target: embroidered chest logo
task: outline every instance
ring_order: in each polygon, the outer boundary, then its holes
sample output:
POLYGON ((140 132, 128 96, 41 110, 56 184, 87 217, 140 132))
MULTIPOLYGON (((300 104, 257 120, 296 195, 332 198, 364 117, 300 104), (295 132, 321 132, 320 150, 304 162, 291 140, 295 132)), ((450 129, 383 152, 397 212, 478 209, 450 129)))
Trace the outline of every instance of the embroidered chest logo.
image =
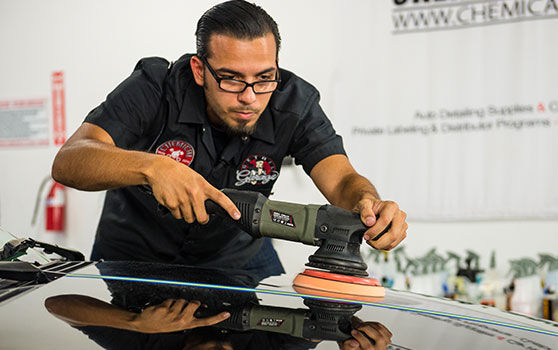
POLYGON ((279 174, 273 160, 263 155, 251 155, 241 164, 241 169, 236 171, 236 181, 235 186, 241 186, 246 184, 257 185, 265 184, 278 178, 279 174))
POLYGON ((184 141, 176 140, 169 140, 160 145, 156 150, 156 154, 164 155, 169 157, 179 162, 188 166, 192 163, 195 153, 193 146, 188 143, 184 141))

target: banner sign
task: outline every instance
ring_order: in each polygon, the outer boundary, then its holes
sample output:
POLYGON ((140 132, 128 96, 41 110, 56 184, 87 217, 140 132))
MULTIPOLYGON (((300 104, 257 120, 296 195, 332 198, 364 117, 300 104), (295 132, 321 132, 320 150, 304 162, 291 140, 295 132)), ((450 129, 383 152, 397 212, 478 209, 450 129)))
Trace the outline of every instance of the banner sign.
POLYGON ((49 145, 48 130, 48 118, 45 106, 45 99, 31 99, 27 100, 0 101, 0 147, 13 146, 49 145))
POLYGON ((66 129, 65 100, 64 79, 64 75, 62 71, 52 72, 52 102, 53 124, 53 139, 56 146, 62 145, 66 140, 66 129))
POLYGON ((375 184, 383 198, 397 201, 411 218, 422 220, 457 220, 547 218, 558 218, 558 84, 558 45, 554 44, 558 30, 558 7, 554 0, 477 1, 451 0, 444 1, 393 0, 368 2, 366 11, 353 11, 359 18, 353 19, 367 40, 352 38, 342 31, 336 40, 344 40, 344 46, 359 54, 350 55, 351 64, 345 65, 343 74, 336 74, 332 86, 334 123, 337 129, 344 137, 346 149, 355 167, 375 184))
POLYGON ((394 0, 394 6, 392 10, 393 28, 393 34, 399 34, 467 28, 527 21, 558 18, 558 5, 557 0, 449 0, 430 1, 410 0, 394 0))

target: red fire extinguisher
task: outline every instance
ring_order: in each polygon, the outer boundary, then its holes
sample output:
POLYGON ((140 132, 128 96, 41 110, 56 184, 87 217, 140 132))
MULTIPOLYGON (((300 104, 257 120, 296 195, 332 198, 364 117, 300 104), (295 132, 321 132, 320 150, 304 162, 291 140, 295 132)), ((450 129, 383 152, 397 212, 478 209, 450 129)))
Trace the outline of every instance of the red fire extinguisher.
POLYGON ((45 214, 46 230, 51 231, 63 232, 65 224, 66 195, 65 186, 57 182, 53 181, 46 198, 46 210, 45 214))
POLYGON ((34 225, 37 218, 42 195, 45 186, 50 182, 50 186, 48 190, 45 202, 45 230, 48 232, 52 232, 63 233, 65 229, 66 196, 66 187, 61 184, 54 181, 49 177, 45 178, 41 184, 37 195, 37 199, 35 205, 35 209, 33 214, 32 225, 34 225))

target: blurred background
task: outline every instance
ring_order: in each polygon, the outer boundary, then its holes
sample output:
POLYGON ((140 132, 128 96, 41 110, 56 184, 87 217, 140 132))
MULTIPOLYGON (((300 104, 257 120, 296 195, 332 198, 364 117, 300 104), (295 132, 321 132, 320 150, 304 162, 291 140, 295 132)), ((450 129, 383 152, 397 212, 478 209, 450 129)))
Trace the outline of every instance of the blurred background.
MULTIPOLYGON (((382 198, 396 201, 408 214, 408 236, 398 254, 401 267, 393 256, 367 251, 372 272, 392 284, 431 294, 446 295, 457 290, 457 284, 423 282, 422 277, 449 279, 461 270, 498 271, 497 276, 507 287, 510 278, 539 275, 543 282, 558 256, 558 65, 558 47, 555 36, 558 29, 558 10, 555 0, 512 1, 322 0, 257 1, 278 22, 283 41, 278 63, 315 85, 321 93, 321 105, 344 140, 346 151, 357 170, 374 182, 382 198), (443 272, 445 277, 432 277, 443 272)), ((183 54, 195 52, 194 30, 199 17, 217 1, 142 1, 1 0, 0 5, 0 189, 0 227, 18 237, 29 237, 70 246, 89 255, 105 193, 83 192, 57 186, 49 178, 52 161, 61 144, 79 127, 87 113, 103 101, 110 91, 131 73, 139 58, 159 55, 173 61, 183 54), (47 222, 63 206, 65 222, 47 222)), ((282 168, 272 199, 320 204, 326 201, 300 167, 288 164, 282 168)), ((288 273, 298 273, 315 248, 277 240, 275 244, 288 273)), ((474 302, 482 299, 475 290, 474 302)))

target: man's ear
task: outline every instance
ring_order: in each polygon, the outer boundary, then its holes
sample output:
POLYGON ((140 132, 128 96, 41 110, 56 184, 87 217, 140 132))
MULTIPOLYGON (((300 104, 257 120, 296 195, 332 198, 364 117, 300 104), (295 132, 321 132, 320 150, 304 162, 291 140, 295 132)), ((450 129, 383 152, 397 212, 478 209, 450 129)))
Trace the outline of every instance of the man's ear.
POLYGON ((190 60, 190 64, 193 74, 195 81, 198 85, 203 87, 204 85, 204 65, 200 58, 196 56, 192 56, 190 60))

